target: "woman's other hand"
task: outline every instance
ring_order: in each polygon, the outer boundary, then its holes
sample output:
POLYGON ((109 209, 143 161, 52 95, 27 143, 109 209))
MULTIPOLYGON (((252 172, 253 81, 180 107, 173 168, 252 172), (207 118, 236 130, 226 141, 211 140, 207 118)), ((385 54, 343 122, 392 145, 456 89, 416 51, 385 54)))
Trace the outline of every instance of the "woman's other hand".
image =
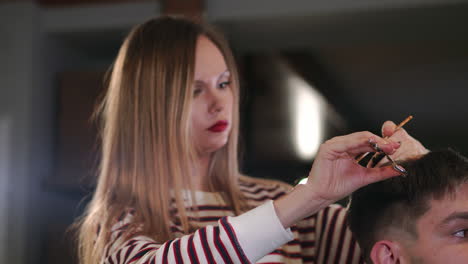
MULTIPOLYGON (((401 147, 396 150, 397 151, 390 156, 396 160, 400 160, 417 157, 425 154, 430 151, 424 147, 420 142, 407 133, 405 129, 400 128, 395 131, 396 127, 397 127, 395 123, 391 121, 386 121, 382 127, 382 133, 383 137, 387 137, 393 141, 401 143, 401 147)), ((382 164, 389 161, 387 158, 384 158, 379 164, 382 164)))

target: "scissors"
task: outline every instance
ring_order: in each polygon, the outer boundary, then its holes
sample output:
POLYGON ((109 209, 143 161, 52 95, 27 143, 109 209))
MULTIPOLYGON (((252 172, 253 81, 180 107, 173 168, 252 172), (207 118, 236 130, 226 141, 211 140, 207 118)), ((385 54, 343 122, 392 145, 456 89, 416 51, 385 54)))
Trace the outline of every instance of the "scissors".
POLYGON ((371 140, 369 140, 369 143, 374 150, 378 153, 385 155, 387 158, 392 164, 393 169, 394 169, 399 172, 403 175, 405 176, 408 174, 406 170, 400 165, 397 164, 393 158, 392 158, 388 155, 379 147, 377 143, 371 140))

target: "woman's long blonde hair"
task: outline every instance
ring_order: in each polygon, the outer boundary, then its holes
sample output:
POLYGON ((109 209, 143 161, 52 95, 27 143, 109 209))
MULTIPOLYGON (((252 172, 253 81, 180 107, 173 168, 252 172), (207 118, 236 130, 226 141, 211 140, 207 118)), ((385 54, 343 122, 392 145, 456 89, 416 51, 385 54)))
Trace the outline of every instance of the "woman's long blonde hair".
POLYGON ((170 211, 171 199, 174 198, 184 232, 190 233, 190 225, 180 189, 190 190, 190 181, 186 180, 192 172, 194 156, 194 150, 191 142, 189 121, 195 60, 196 43, 199 36, 204 36, 211 40, 221 51, 231 73, 231 86, 234 96, 234 105, 231 130, 228 143, 214 154, 209 172, 210 191, 222 192, 225 201, 239 215, 245 208, 245 202, 238 186, 239 171, 238 166, 239 95, 238 76, 233 56, 225 40, 209 26, 185 19, 166 16, 148 21, 134 28, 126 38, 111 69, 108 89, 98 111, 101 124, 102 154, 99 169, 96 191, 82 218, 78 221, 79 231, 79 255, 81 263, 100 263, 106 245, 110 238, 110 229, 120 215, 130 208, 135 212, 133 222, 127 230, 129 235, 133 232, 143 233, 161 243, 175 237, 170 230, 171 215, 170 211), (172 197, 170 190, 174 190, 172 197))

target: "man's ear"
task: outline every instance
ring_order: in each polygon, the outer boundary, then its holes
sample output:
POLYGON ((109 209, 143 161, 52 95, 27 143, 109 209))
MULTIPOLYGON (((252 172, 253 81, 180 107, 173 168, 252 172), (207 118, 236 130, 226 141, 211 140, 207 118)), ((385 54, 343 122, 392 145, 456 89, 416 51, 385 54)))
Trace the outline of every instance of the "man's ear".
POLYGON ((382 240, 375 243, 371 250, 370 255, 371 260, 375 264, 400 264, 401 260, 402 250, 400 244, 397 242, 386 240, 382 240))

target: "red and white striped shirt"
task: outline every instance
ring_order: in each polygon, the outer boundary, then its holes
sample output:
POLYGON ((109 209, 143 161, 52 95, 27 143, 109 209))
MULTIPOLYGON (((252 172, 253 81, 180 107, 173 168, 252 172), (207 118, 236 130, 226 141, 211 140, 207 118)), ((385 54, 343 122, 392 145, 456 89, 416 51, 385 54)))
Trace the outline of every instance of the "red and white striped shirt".
POLYGON ((201 192, 196 191, 195 196, 199 211, 197 216, 188 211, 190 221, 197 229, 192 235, 183 234, 177 219, 171 228, 177 238, 163 243, 157 243, 149 237, 141 235, 135 236, 125 240, 121 235, 126 226, 132 221, 132 213, 128 215, 112 227, 111 240, 102 259, 102 263, 118 264, 167 263, 321 263, 363 263, 360 250, 358 246, 346 224, 346 210, 338 205, 332 205, 305 219, 288 229, 283 228, 275 212, 272 201, 290 191, 285 184, 267 180, 240 181, 240 186, 247 198, 249 203, 256 208, 236 217, 230 207, 225 204, 219 193, 201 192))

